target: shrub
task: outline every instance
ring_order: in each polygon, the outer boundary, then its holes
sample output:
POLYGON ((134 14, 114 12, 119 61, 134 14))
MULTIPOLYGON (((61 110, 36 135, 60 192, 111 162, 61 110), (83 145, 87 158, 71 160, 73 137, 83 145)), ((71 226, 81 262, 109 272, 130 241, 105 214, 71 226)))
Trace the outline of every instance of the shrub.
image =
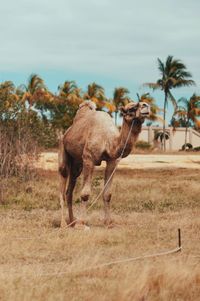
POLYGON ((13 123, 5 125, 0 124, 0 175, 7 178, 11 176, 17 176, 24 179, 27 179, 32 177, 33 166, 32 162, 36 159, 38 152, 38 146, 37 142, 34 138, 29 128, 25 127, 21 128, 22 127, 17 127, 16 123, 13 123))
POLYGON ((151 149, 151 144, 145 141, 141 140, 140 140, 136 142, 135 147, 135 148, 143 150, 147 150, 151 149))
POLYGON ((193 148, 193 151, 200 151, 200 146, 198 147, 193 148))
POLYGON ((192 150, 193 148, 192 144, 188 143, 187 143, 182 146, 182 150, 192 150))

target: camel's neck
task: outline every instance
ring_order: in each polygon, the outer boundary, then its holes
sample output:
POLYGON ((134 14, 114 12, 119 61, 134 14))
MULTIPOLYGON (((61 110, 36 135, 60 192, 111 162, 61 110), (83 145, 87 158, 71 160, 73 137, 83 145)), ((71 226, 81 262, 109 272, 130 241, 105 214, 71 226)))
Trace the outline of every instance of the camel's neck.
POLYGON ((133 123, 132 127, 130 122, 130 124, 125 121, 127 120, 123 120, 123 122, 121 130, 119 136, 117 140, 115 151, 116 155, 117 158, 121 156, 121 153, 123 158, 129 155, 135 143, 136 142, 142 127, 142 122, 139 120, 134 120, 133 123))

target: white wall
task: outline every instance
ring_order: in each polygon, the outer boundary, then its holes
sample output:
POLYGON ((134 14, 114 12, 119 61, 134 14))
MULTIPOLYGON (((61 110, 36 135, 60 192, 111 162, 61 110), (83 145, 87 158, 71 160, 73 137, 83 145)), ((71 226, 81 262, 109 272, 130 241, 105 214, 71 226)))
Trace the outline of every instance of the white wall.
MULTIPOLYGON (((172 127, 168 128, 166 128, 170 133, 170 139, 166 141, 166 149, 171 150, 180 150, 185 142, 185 128, 177 128, 174 132, 172 127)), ((162 130, 162 128, 160 127, 143 127, 141 132, 139 136, 139 140, 142 140, 150 143, 156 145, 156 144, 154 140, 154 132, 157 130, 162 130)), ((187 143, 191 143, 193 147, 196 147, 200 146, 200 133, 190 128, 188 130, 187 139, 187 143)), ((157 146, 159 146, 158 142, 157 146)))

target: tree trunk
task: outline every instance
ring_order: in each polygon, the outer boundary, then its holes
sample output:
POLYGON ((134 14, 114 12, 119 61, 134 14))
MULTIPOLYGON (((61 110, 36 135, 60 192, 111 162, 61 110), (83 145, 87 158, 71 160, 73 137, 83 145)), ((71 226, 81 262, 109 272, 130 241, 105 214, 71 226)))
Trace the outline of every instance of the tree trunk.
POLYGON ((164 107, 164 116, 163 131, 163 141, 164 151, 166 151, 166 139, 165 135, 166 129, 166 123, 165 125, 166 121, 166 112, 167 98, 167 93, 165 90, 165 94, 164 107))
POLYGON ((117 127, 117 111, 115 111, 115 124, 117 127))
POLYGON ((186 123, 185 137, 185 147, 186 149, 187 140, 188 126, 188 120, 186 123))

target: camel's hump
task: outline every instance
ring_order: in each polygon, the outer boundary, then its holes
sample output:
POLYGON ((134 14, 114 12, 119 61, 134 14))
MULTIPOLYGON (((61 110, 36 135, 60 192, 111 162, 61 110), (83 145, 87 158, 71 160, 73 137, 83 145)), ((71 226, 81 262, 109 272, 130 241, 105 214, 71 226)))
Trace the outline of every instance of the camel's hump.
POLYGON ((93 102, 89 100, 87 100, 85 101, 79 105, 79 110, 84 107, 87 107, 91 110, 96 110, 96 104, 93 102))

